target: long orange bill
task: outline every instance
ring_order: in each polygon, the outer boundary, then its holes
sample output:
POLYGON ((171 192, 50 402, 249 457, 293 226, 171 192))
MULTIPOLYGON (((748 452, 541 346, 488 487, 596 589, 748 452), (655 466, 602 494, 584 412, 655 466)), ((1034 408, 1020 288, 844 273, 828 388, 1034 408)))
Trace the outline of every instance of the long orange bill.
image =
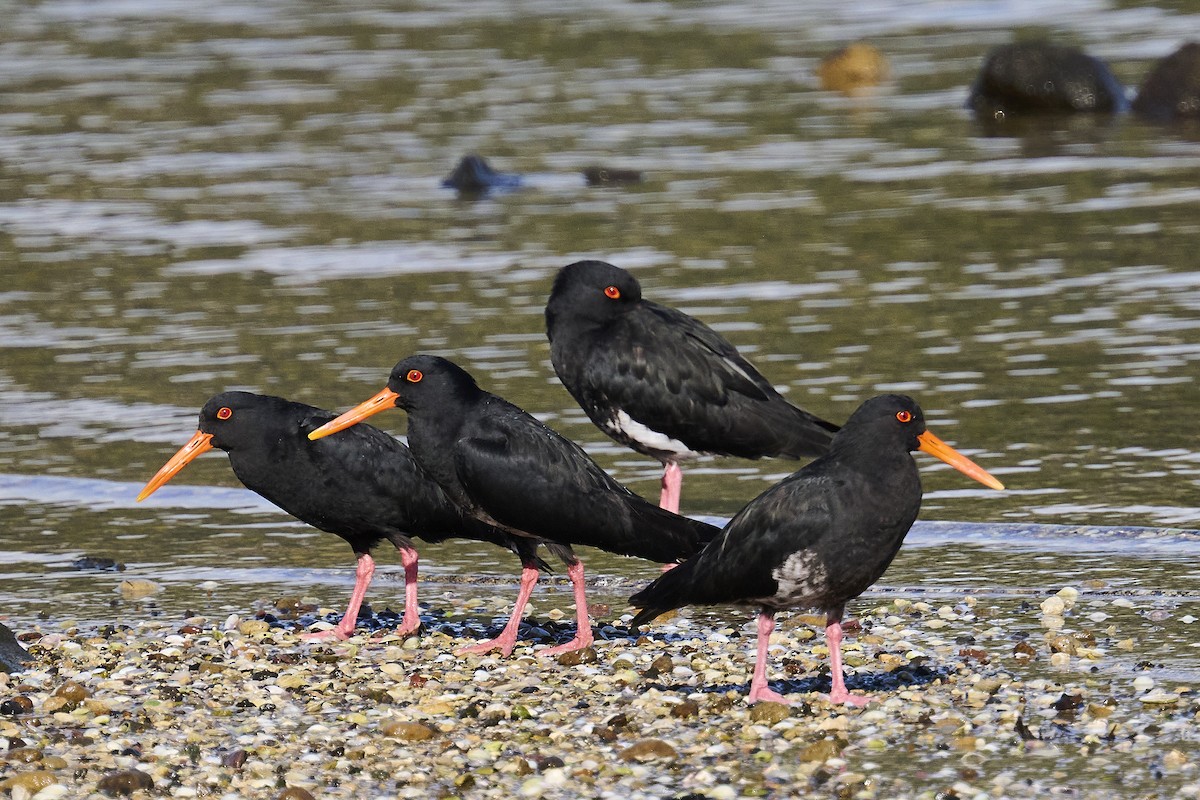
POLYGON ((990 488, 1001 490, 1005 488, 1002 483, 965 456, 958 452, 932 433, 926 431, 918 437, 919 449, 943 461, 968 476, 990 488))
POLYGON ((145 486, 136 498, 139 502, 147 497, 168 481, 196 457, 212 448, 211 440, 213 435, 198 430, 189 442, 176 452, 145 486))
POLYGON ((398 394, 386 387, 372 397, 308 434, 308 439, 316 440, 350 427, 375 414, 393 407, 398 394))

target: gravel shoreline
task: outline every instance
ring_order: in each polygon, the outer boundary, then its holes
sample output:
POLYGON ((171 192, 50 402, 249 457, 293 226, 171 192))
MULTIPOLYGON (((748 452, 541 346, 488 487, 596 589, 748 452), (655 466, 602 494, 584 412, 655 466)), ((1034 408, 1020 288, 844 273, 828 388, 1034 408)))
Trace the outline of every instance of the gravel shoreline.
MULTIPOLYGON (((733 608, 678 614, 634 637, 619 625, 599 625, 595 647, 557 659, 538 658, 537 650, 571 627, 559 612, 535 613, 513 658, 452 655, 508 609, 503 599, 439 600, 421 635, 405 639, 389 633, 390 613, 368 621, 384 628, 337 644, 302 644, 283 618, 299 614, 294 599, 231 618, 154 619, 120 627, 45 623, 35 629, 9 623, 36 660, 22 673, 0 676, 0 793, 19 798, 135 796, 313 798, 540 797, 552 798, 805 797, 863 798, 1200 797, 1200 697, 1139 653, 1154 648, 1154 614, 1178 615, 1066 588, 1057 594, 1022 600, 961 597, 950 603, 877 596, 863 598, 844 647, 850 690, 878 695, 864 710, 829 706, 816 692, 828 688, 828 660, 817 616, 785 615, 772 642, 773 685, 797 704, 747 706, 744 700, 753 654, 751 615, 733 608)), ((598 620, 613 619, 611 610, 596 608, 598 620)), ((335 620, 335 608, 314 611, 335 620)))

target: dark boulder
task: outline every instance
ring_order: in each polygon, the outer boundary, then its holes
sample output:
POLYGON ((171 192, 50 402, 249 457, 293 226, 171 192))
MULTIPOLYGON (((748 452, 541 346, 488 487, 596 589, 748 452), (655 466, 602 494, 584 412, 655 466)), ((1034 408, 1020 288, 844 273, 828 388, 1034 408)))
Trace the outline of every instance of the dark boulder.
POLYGON ((1179 119, 1200 119, 1200 43, 1189 42, 1160 61, 1144 80, 1132 105, 1132 110, 1137 114, 1156 121, 1167 121, 1179 119))
POLYGON ((517 189, 522 183, 521 175, 510 173, 503 173, 496 170, 481 156, 472 154, 463 157, 452 172, 442 182, 443 187, 452 188, 463 194, 482 194, 490 192, 517 189))
POLYGON ((16 639, 11 630, 0 622, 0 671, 11 673, 22 671, 24 663, 30 660, 29 654, 16 639))
POLYGON ((1124 88, 1103 62, 1077 49, 1043 42, 1027 42, 1000 46, 988 53, 966 105, 982 118, 999 120, 1009 116, 1064 113, 1114 113, 1126 110, 1128 106, 1124 88))

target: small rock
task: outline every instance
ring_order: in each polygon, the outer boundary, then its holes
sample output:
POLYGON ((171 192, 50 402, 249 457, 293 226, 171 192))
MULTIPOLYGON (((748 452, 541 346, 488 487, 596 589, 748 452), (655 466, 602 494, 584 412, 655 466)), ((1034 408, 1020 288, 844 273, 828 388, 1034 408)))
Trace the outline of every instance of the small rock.
POLYGON ((17 774, 0 782, 0 792, 15 793, 14 790, 20 788, 27 792, 26 796, 31 797, 43 789, 56 783, 57 779, 55 775, 42 769, 29 772, 17 774))
POLYGON ((799 757, 802 762, 824 762, 832 758, 839 756, 843 745, 835 739, 824 739, 806 746, 800 753, 799 757))
POLYGON ((129 796, 138 790, 147 790, 153 788, 154 783, 150 774, 134 769, 110 773, 97 782, 97 789, 101 792, 110 796, 129 796))
POLYGON ((1075 639, 1068 635, 1058 635, 1051 639, 1049 643, 1052 652, 1060 653, 1064 653, 1068 655, 1078 655, 1078 648, 1075 639))
POLYGON ((243 749, 239 748, 224 754, 221 758, 221 766, 237 769, 241 769, 247 759, 247 752, 243 749))
POLYGON ((673 760, 679 757, 674 747, 660 739, 644 739, 622 750, 618 756, 622 761, 643 763, 661 759, 668 759, 673 760))
POLYGON ((0 715, 11 716, 16 716, 33 712, 33 704, 29 697, 22 695, 17 696, 6 700, 0 703, 0 715))
POLYGON ((410 742, 427 740, 433 738, 437 732, 423 724, 394 718, 385 720, 380 724, 380 730, 384 735, 410 742))
POLYGON ((74 569, 84 571, 90 570, 105 571, 123 571, 126 569, 125 564, 117 562, 113 559, 106 557, 85 555, 73 561, 71 565, 74 569))
POLYGON ((6 755, 6 760, 13 763, 32 763, 42 760, 42 753, 39 749, 32 747, 20 747, 9 750, 6 755))
POLYGON ((752 722, 769 725, 773 725, 790 717, 791 713, 791 707, 782 703, 767 701, 757 703, 749 710, 749 717, 752 722))
POLYGON ((559 665, 566 666, 574 666, 587 663, 595 663, 599 661, 599 657, 597 652, 594 647, 589 646, 578 650, 563 653, 556 658, 559 665))
POLYGON ((664 654, 652 661, 649 667, 644 671, 643 676, 647 678, 656 678, 665 674, 670 674, 674 666, 672 659, 669 655, 664 654))
POLYGON ((1047 616, 1062 616, 1067 607, 1064 599, 1055 595, 1044 600, 1040 605, 1042 613, 1047 616))
POLYGON ((314 796, 304 788, 288 786, 277 796, 276 800, 315 800, 314 796))
POLYGON ((270 630, 270 626, 266 621, 260 620, 244 620, 238 626, 238 630, 241 634, 249 636, 264 634, 270 630))
POLYGON ((671 716, 677 718, 689 718, 698 715, 700 708, 698 703, 693 700, 687 699, 674 706, 671 710, 671 716))
POLYGON ((163 587, 159 584, 151 580, 136 578, 123 580, 118 586, 118 590, 122 598, 126 600, 135 600, 155 595, 162 591, 163 587))
POLYGON ((92 695, 85 687, 73 680, 68 680, 55 690, 54 695, 62 698, 77 706, 92 695))
POLYGON ((859 94, 864 90, 878 85, 887 79, 889 74, 889 65, 882 53, 872 45, 862 42, 855 42, 823 58, 817 69, 817 75, 823 89, 836 91, 849 95, 859 94))

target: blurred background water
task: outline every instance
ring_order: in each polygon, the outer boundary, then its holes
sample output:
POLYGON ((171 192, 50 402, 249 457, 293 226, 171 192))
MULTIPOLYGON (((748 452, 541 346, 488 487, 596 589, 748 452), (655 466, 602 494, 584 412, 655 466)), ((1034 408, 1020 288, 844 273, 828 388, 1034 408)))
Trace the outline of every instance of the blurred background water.
MULTIPOLYGON (((257 599, 302 592, 340 606, 353 575, 349 550, 338 538, 303 527, 240 487, 220 453, 200 459, 145 504, 132 502, 139 488, 195 429, 197 409, 216 391, 242 387, 341 410, 375 393, 400 356, 431 351, 461 362, 481 382, 575 440, 634 491, 656 497, 659 464, 618 447, 593 428, 552 374, 541 312, 555 270, 578 258, 603 258, 636 273, 648 297, 699 316, 734 342, 796 403, 839 422, 870 394, 902 390, 919 398, 934 430, 1007 482, 1008 492, 995 494, 920 456, 927 498, 920 527, 883 583, 1021 591, 1094 577, 1140 591, 1199 592, 1194 529, 1200 526, 1195 410, 1200 310, 1200 138, 1195 127, 1154 126, 1129 116, 1056 118, 999 130, 981 127, 963 108, 968 87, 990 46, 1039 35, 1087 49, 1131 87, 1200 25, 1197 3, 1065 2, 759 3, 383 2, 49 0, 0 3, 0 612, 18 621, 42 614, 106 618, 119 576, 71 569, 80 554, 108 556, 169 587, 157 601, 166 610, 242 609, 257 599), (864 37, 885 53, 892 77, 877 90, 854 98, 821 89, 814 73, 822 56, 864 37), (468 152, 527 179, 518 191, 467 200, 439 183, 468 152), (641 171, 636 184, 588 187, 581 172, 591 166, 641 171)), ((723 518, 796 467, 793 462, 716 459, 688 468, 682 509, 723 518)), ((481 545, 423 546, 425 575, 515 577, 516 563, 481 545)), ((592 575, 637 580, 654 576, 654 566, 585 551, 592 575)), ((405 421, 399 410, 374 421, 400 435, 405 421)), ((400 603, 398 588, 384 584, 369 599, 400 603)))

